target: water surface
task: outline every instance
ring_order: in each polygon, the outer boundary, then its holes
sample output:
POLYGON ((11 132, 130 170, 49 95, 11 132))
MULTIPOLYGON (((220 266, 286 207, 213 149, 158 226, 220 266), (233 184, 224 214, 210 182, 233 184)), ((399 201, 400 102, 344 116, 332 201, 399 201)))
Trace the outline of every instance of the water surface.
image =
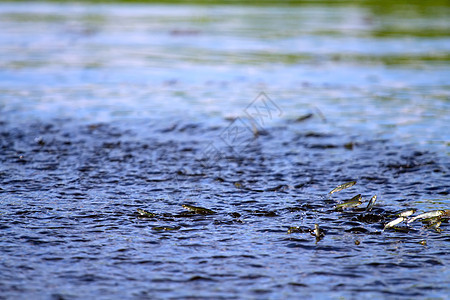
POLYGON ((13 299, 19 297, 39 299, 181 298, 232 299, 261 298, 279 299, 294 298, 446 298, 450 291, 448 220, 442 223, 440 232, 413 222, 405 231, 381 230, 398 210, 413 207, 419 212, 449 208, 449 130, 450 117, 449 86, 449 7, 437 1, 426 5, 417 4, 355 3, 329 4, 318 2, 289 6, 51 3, 0 3, 0 298, 13 299), (364 197, 363 210, 372 195, 379 195, 372 218, 363 218, 362 210, 335 211, 334 205, 359 193, 364 197), (216 211, 214 215, 194 215, 181 207, 182 203, 205 207, 216 211), (356 179, 358 185, 330 196, 326 194, 338 184, 356 179), (307 231, 318 223, 326 235, 319 241, 307 231), (136 212, 139 207, 158 214, 155 218, 144 218, 136 212), (299 226, 299 232, 286 233, 291 226, 299 226))

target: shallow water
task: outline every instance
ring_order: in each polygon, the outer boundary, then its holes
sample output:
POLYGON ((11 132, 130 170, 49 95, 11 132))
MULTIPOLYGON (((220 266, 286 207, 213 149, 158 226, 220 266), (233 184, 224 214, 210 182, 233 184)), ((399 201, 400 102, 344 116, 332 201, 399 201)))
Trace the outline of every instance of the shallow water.
POLYGON ((317 3, 293 6, 258 6, 111 4, 0 3, 0 298, 69 299, 152 298, 269 299, 304 298, 446 298, 450 291, 448 220, 443 220, 441 233, 416 221, 403 231, 382 230, 395 212, 412 206, 419 212, 449 208, 450 177, 449 142, 450 113, 448 7, 436 4, 425 6, 355 4, 329 5, 317 3), (336 211, 333 206, 361 192, 364 202, 361 209, 336 211), (214 209, 215 215, 198 215, 181 208, 183 203, 214 209), (339 184, 356 179, 357 185, 330 196, 326 194, 339 184), (379 196, 371 217, 362 217, 369 198, 375 194, 379 196), (319 241, 308 232, 317 223, 326 233, 319 241), (139 207, 158 214, 156 218, 146 218, 135 212, 139 207), (292 226, 300 227, 299 232, 287 233, 292 226))

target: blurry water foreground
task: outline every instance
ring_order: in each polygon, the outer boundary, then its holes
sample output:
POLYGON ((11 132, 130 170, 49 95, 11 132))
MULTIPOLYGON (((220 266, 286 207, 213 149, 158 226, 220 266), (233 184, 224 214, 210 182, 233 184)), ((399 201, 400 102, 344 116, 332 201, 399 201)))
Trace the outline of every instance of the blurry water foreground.
POLYGON ((130 3, 0 2, 0 298, 59 299, 135 299, 182 298, 229 299, 344 298, 423 298, 446 299, 450 293, 450 227, 446 218, 438 230, 417 222, 384 232, 383 226, 401 209, 414 208, 419 212, 450 209, 450 145, 450 7, 447 1, 402 2, 382 1, 300 1, 294 5, 225 5, 217 3, 174 4, 130 3), (364 202, 361 209, 335 210, 335 205, 361 192, 364 202), (205 215, 184 210, 182 203, 214 209, 215 214, 205 215), (339 184, 356 179, 355 187, 331 195, 326 194, 339 184), (369 218, 363 211, 372 195, 378 194, 378 202, 369 218), (309 234, 316 223, 326 232, 321 240, 309 234), (155 216, 141 216, 136 209, 152 211, 155 216))

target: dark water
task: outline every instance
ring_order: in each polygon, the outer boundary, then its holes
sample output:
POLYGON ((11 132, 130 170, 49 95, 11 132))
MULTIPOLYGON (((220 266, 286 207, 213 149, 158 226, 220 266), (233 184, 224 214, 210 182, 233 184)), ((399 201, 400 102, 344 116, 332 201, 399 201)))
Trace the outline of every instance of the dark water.
POLYGON ((197 299, 376 298, 449 298, 449 221, 444 219, 439 232, 416 221, 400 231, 382 229, 398 210, 415 207, 419 212, 449 208, 450 176, 449 144, 450 102, 448 54, 450 49, 448 6, 377 6, 313 4, 287 7, 49 4, 0 3, 0 11, 0 183, 0 298, 65 299, 128 299, 193 298, 197 299), (360 193, 365 201, 359 209, 336 211, 333 206, 360 193), (194 214, 182 208, 183 203, 215 210, 211 215, 194 214), (328 192, 339 184, 356 179, 356 186, 329 196, 328 192), (364 217, 363 210, 374 193, 379 198, 372 212, 364 217), (317 223, 326 233, 319 241, 308 232, 317 223), (142 217, 135 211, 139 208, 156 213, 156 217, 142 217), (298 232, 287 233, 292 226, 299 226, 298 232))

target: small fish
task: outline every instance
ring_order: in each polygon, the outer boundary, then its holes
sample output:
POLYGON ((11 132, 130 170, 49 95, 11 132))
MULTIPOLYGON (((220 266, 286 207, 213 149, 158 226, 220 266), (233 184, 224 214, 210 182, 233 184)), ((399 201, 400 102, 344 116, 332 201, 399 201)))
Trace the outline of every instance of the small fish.
POLYGON ((416 209, 406 209, 408 210, 404 210, 398 213, 397 214, 398 217, 408 217, 412 215, 416 212, 416 209))
POLYGON ((361 198, 362 200, 362 196, 363 195, 359 194, 355 196, 350 199, 349 201, 361 201, 362 203, 361 198))
POLYGON ((148 217, 155 217, 156 215, 156 214, 149 212, 145 210, 141 209, 138 208, 137 211, 140 215, 148 217))
POLYGON ((310 231, 311 235, 315 236, 317 238, 321 238, 325 235, 322 229, 321 230, 318 224, 315 224, 315 229, 310 231))
POLYGON ((432 219, 434 220, 430 220, 428 224, 428 227, 434 227, 435 229, 439 228, 442 222, 440 219, 432 219))
POLYGON ((441 217, 443 218, 450 219, 450 210, 445 210, 443 215, 441 217))
POLYGON ((385 225, 383 230, 390 228, 391 228, 406 220, 408 218, 404 217, 399 217, 395 219, 386 224, 385 225))
POLYGON ((198 214, 208 215, 211 214, 215 214, 215 212, 209 209, 201 207, 198 207, 186 204, 181 206, 186 209, 194 212, 198 214))
POLYGON ((434 228, 436 232, 441 232, 442 230, 443 229, 439 228, 442 222, 442 221, 440 217, 433 217, 435 218, 430 218, 422 220, 423 223, 427 223, 426 228, 434 228))
POLYGON ((356 207, 362 204, 362 202, 360 201, 348 201, 336 205, 335 208, 337 210, 339 210, 347 208, 351 208, 356 207))
POLYGON ((447 213, 443 210, 435 210, 437 211, 432 211, 423 213, 416 216, 407 221, 408 224, 414 222, 415 220, 422 219, 427 219, 432 218, 439 217, 447 213))
POLYGON ((157 226, 159 227, 154 227, 151 229, 158 231, 168 231, 177 230, 181 228, 182 227, 176 226, 173 227, 169 226, 157 226))
POLYGON ((438 232, 441 232, 442 230, 443 229, 439 228, 441 224, 441 220, 439 220, 439 221, 433 224, 432 223, 432 227, 438 232))
POLYGON ((301 227, 296 226, 294 227, 290 227, 287 232, 289 234, 296 232, 303 232, 303 229, 299 228, 301 227))
POLYGON ((351 187, 356 184, 356 181, 350 181, 352 182, 345 183, 338 186, 328 193, 330 194, 330 195, 334 193, 342 190, 351 187))
POLYGON ((297 122, 301 122, 306 120, 314 116, 313 115, 312 113, 308 113, 308 114, 303 115, 299 117, 294 121, 297 122))
POLYGON ((338 210, 347 208, 356 207, 362 204, 361 198, 362 198, 361 194, 359 194, 347 201, 336 205, 335 208, 336 209, 338 210))
POLYGON ((377 197, 375 194, 370 200, 366 208, 365 212, 370 212, 372 209, 376 201, 377 197))

